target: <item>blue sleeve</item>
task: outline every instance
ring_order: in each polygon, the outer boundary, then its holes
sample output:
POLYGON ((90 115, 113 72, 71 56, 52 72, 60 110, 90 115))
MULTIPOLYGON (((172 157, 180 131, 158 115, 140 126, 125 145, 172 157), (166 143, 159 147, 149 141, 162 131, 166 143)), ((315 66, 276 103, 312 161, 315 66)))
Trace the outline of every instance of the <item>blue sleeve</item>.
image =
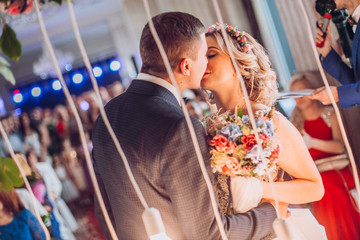
POLYGON ((22 211, 24 212, 23 213, 25 218, 29 226, 31 235, 34 240, 44 240, 46 239, 45 234, 40 224, 37 219, 31 212, 26 209, 22 211))
POLYGON ((342 108, 350 108, 355 106, 360 105, 360 82, 356 82, 358 83, 348 84, 337 87, 339 100, 339 103, 342 108))
POLYGON ((341 60, 340 56, 336 53, 334 49, 332 49, 329 53, 322 61, 322 65, 325 70, 338 81, 343 85, 348 84, 352 84, 356 82, 355 76, 354 75, 354 71, 350 68, 341 60))

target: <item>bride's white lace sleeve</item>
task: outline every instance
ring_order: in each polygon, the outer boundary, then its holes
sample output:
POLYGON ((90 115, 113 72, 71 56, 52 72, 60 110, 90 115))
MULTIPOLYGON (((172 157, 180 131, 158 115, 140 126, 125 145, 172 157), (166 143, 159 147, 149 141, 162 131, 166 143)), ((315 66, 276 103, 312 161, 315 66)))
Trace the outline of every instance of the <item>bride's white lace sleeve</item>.
POLYGON ((231 182, 230 184, 232 200, 232 206, 235 213, 242 213, 246 212, 255 207, 260 203, 263 193, 261 181, 259 179, 252 177, 248 177, 236 176, 231 178, 231 182))

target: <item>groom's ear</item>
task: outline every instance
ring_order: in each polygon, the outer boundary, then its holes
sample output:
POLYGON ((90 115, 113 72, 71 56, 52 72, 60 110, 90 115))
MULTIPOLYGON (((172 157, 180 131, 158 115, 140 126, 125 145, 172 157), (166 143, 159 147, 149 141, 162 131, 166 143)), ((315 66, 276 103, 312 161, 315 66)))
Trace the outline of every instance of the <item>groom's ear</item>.
POLYGON ((180 73, 186 76, 190 76, 190 62, 188 58, 185 58, 181 59, 181 60, 179 64, 179 69, 180 73))

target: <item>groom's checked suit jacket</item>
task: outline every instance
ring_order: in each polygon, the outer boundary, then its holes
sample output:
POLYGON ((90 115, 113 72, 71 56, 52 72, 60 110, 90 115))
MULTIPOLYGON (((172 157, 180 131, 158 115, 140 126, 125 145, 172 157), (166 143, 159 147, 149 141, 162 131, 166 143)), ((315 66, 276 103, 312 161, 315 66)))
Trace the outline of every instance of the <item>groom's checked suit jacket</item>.
MULTIPOLYGON (((208 240, 221 239, 209 198, 209 194, 198 163, 182 110, 176 98, 170 91, 163 87, 153 83, 141 80, 133 80, 126 92, 110 101, 105 107, 109 120, 126 155, 137 182, 149 206, 157 208, 161 214, 168 236, 173 239, 204 239, 208 240)), ((135 193, 120 157, 104 125, 103 121, 100 116, 93 128, 93 153, 95 169, 108 212, 113 223, 119 239, 148 239, 141 217, 144 209, 135 193)), ((241 215, 222 216, 225 229, 230 239, 260 239, 271 231, 272 222, 275 218, 275 210, 270 204, 266 203, 251 211, 241 215)), ((204 129, 199 121, 192 118, 195 129, 209 175, 213 178, 209 164, 209 156, 204 129)), ((106 227, 102 220, 102 214, 97 210, 97 216, 105 233, 106 227)))
POLYGON ((360 105, 360 28, 358 23, 357 25, 352 45, 352 69, 347 66, 341 59, 339 55, 338 55, 333 48, 328 55, 323 59, 322 64, 323 68, 338 81, 343 85, 337 87, 340 106, 343 108, 349 108, 355 106, 360 105))

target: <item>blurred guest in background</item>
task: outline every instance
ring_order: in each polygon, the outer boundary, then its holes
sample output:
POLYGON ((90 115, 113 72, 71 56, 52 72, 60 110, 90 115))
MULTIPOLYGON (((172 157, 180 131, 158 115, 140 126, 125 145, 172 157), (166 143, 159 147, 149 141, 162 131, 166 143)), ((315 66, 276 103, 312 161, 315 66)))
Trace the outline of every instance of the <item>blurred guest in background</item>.
POLYGON ((39 240, 45 240, 45 234, 38 221, 35 217, 29 210, 25 209, 22 203, 14 189, 9 192, 7 192, 0 190, 0 238, 3 239, 39 240))
MULTIPOLYGON (((316 100, 312 100, 308 97, 302 97, 300 98, 295 98, 296 105, 291 117, 294 124, 302 134, 311 155, 319 169, 323 182, 325 190, 325 195, 321 200, 313 203, 313 212, 319 223, 325 227, 327 234, 329 240, 348 239, 359 239, 360 233, 360 215, 357 209, 355 200, 348 191, 356 186, 349 166, 349 160, 344 157, 332 157, 344 153, 344 145, 336 115, 331 107, 326 107, 316 100)), ((290 86, 290 90, 314 89, 317 80, 311 73, 304 73, 293 76, 290 86)))

